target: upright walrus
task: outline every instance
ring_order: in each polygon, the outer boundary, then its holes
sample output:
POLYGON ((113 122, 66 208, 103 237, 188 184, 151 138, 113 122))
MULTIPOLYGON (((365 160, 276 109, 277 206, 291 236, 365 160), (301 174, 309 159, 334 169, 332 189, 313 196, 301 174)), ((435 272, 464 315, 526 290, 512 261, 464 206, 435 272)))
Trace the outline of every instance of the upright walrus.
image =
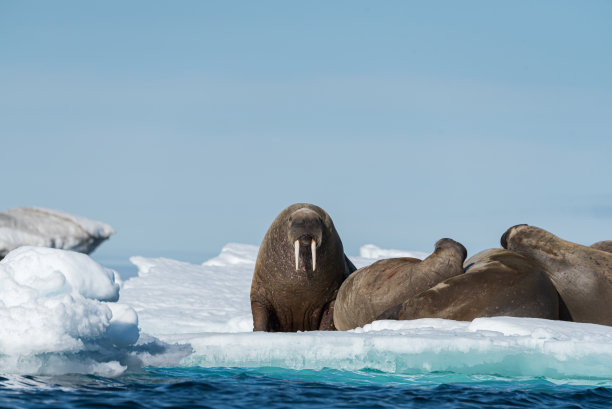
POLYGON ((422 318, 439 318, 463 321, 470 321, 479 317, 505 316, 559 319, 559 296, 555 288, 541 268, 532 260, 511 251, 503 249, 490 249, 478 253, 465 262, 466 273, 448 279, 383 313, 378 319, 393 319, 406 320, 422 318))
POLYGON ((330 305, 336 297, 338 289, 347 276, 356 269, 345 255, 342 243, 329 215, 320 207, 310 204, 298 203, 290 206, 281 212, 272 223, 264 238, 260 247, 253 276, 250 298, 255 331, 286 332, 326 329, 334 329, 331 320, 330 305))
POLYGON ((406 257, 380 260, 353 273, 342 285, 338 293, 334 307, 334 324, 338 330, 346 330, 362 326, 373 321, 386 310, 397 305, 446 279, 464 273, 463 263, 467 255, 465 247, 452 239, 444 238, 436 243, 434 252, 422 261, 418 259, 406 257))
POLYGON ((504 248, 514 251, 534 260, 540 264, 551 280, 565 303, 574 321, 608 325, 612 325, 612 254, 608 252, 566 241, 541 228, 525 225, 518 225, 506 230, 501 239, 501 243, 504 248))

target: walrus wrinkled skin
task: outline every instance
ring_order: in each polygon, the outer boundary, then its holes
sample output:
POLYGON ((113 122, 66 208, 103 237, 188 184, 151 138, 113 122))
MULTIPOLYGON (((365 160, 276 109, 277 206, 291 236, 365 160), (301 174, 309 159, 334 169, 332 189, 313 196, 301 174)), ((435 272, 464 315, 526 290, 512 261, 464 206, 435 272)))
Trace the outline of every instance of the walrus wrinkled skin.
POLYGON ((464 273, 463 264, 467 254, 465 247, 452 239, 444 238, 436 243, 434 252, 422 261, 418 259, 406 257, 380 260, 355 272, 342 284, 334 305, 334 324, 338 330, 348 330, 365 325, 373 321, 382 313, 391 307, 395 306, 446 279, 464 273))
POLYGON ((325 329, 334 329, 331 310, 339 288, 347 276, 356 269, 345 255, 342 243, 330 217, 324 210, 315 205, 298 203, 290 206, 281 212, 272 223, 261 244, 254 271, 250 296, 254 331, 289 332, 325 329))
POLYGON ((422 318, 438 318, 467 321, 480 317, 507 316, 552 319, 559 320, 559 295, 547 276, 536 263, 514 252, 502 249, 489 249, 476 254, 465 262, 466 273, 448 279, 383 313, 378 319, 391 319, 408 320, 422 318))
POLYGON ((501 238, 501 243, 504 248, 514 251, 539 263, 553 283, 567 307, 574 321, 608 325, 612 325, 612 255, 608 252, 566 241, 545 230, 534 226, 518 225, 507 230, 501 238))

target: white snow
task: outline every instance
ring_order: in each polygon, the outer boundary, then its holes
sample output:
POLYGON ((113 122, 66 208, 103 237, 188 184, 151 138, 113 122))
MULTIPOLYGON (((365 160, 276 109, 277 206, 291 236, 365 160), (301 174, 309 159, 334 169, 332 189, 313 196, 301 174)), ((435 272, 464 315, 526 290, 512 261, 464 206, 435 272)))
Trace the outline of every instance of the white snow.
POLYGON ((35 207, 10 209, 0 213, 0 258, 15 248, 27 245, 65 249, 87 253, 92 252, 102 242, 115 232, 113 228, 107 224, 82 217, 69 214, 61 211, 35 207))
POLYGON ((416 251, 409 251, 393 249, 383 249, 373 244, 367 244, 360 247, 360 256, 353 256, 349 257, 353 263, 357 268, 361 268, 373 263, 375 261, 386 258, 409 257, 420 259, 424 259, 431 253, 416 251))
POLYGON ((360 247, 360 257, 368 259, 394 258, 401 257, 410 257, 422 259, 428 256, 431 253, 413 251, 409 251, 393 249, 383 249, 373 244, 368 244, 360 247))
MULTIPOLYGON (((24 374, 91 373, 110 376, 122 373, 127 369, 145 365, 150 354, 145 346, 138 346, 139 333, 137 314, 131 306, 117 303, 120 287, 117 273, 102 266, 86 255, 70 251, 39 247, 24 246, 10 252, 0 263, 0 357, 0 366, 3 372, 24 374)), ((157 344, 166 348, 160 341, 149 341, 157 344)))
MULTIPOLYGON (((158 366, 250 367, 271 366, 295 369, 316 369, 328 368, 355 371, 367 368, 397 374, 418 374, 436 371, 505 376, 545 377, 554 380, 606 381, 612 379, 612 327, 536 319, 502 317, 477 319, 471 322, 430 319, 407 321, 379 321, 348 332, 253 333, 249 297, 252 274, 258 248, 254 246, 231 243, 218 256, 199 265, 163 258, 131 257, 140 272, 119 286, 116 273, 101 266, 87 256, 66 251, 28 247, 13 251, 0 264, 0 275, 3 285, 0 291, 0 364, 4 373, 91 373, 112 376, 147 365, 158 366)), ((360 257, 350 257, 359 267, 377 260, 365 256, 412 255, 416 252, 388 253, 363 246, 360 257)))

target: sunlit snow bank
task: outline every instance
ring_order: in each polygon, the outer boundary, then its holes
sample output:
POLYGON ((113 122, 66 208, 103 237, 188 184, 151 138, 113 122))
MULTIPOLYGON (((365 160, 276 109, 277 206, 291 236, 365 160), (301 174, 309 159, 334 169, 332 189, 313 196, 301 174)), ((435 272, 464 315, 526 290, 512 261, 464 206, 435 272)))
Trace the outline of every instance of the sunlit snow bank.
POLYGON ((102 242, 115 232, 113 228, 107 224, 55 210, 40 208, 13 208, 0 213, 0 259, 10 251, 21 246, 29 245, 65 249, 86 253, 90 253, 102 242))
MULTIPOLYGON (((226 366, 247 367, 272 366, 296 369, 313 369, 330 368, 346 370, 373 369, 391 373, 414 374, 438 371, 509 376, 546 377, 554 379, 612 379, 612 327, 524 318, 483 318, 468 322, 433 319, 409 321, 379 321, 351 332, 252 333, 249 294, 257 247, 245 245, 228 244, 220 255, 198 266, 169 259, 131 258, 139 269, 139 276, 127 281, 122 289, 121 302, 132 305, 139 313, 141 330, 170 343, 189 344, 195 352, 183 360, 181 364, 210 367, 226 366)), ((359 268, 378 259, 366 257, 410 256, 422 258, 428 254, 411 252, 391 253, 365 245, 359 257, 350 257, 359 268)))
POLYGON ((142 331, 159 337, 168 334, 203 332, 244 332, 252 330, 252 319, 249 297, 252 275, 258 248, 250 245, 236 244, 229 244, 222 251, 220 255, 200 265, 163 258, 153 258, 133 257, 129 260, 139 268, 138 277, 134 277, 126 281, 121 291, 121 301, 132 306, 138 313, 142 331))
POLYGON ((119 285, 117 273, 103 267, 86 255, 70 251, 25 246, 12 251, 0 263, 0 370, 4 373, 38 374, 91 373, 105 375, 117 375, 128 369, 159 361, 161 354, 167 353, 167 363, 176 362, 190 351, 188 347, 179 348, 183 353, 149 337, 145 337, 139 342, 138 318, 134 310, 127 305, 116 303, 119 297, 119 285))

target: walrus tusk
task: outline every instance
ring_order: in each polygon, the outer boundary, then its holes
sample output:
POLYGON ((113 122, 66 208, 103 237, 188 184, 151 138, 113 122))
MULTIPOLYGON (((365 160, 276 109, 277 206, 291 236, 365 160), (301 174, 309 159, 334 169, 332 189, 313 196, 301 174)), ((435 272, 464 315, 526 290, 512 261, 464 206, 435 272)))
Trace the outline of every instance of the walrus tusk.
POLYGON ((295 264, 296 272, 299 268, 299 248, 300 244, 298 239, 294 242, 295 252, 295 264))
POLYGON ((312 265, 312 270, 315 271, 316 267, 316 241, 313 239, 311 242, 311 247, 312 265))

